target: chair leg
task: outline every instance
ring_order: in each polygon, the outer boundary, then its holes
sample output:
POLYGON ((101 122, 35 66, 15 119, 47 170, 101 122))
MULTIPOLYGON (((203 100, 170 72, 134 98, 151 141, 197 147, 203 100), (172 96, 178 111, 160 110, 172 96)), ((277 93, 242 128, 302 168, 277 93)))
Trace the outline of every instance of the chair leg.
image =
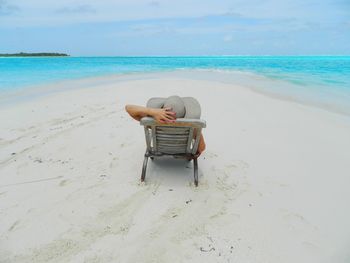
POLYGON ((146 174, 147 165, 148 161, 148 156, 145 156, 143 164, 141 178, 141 182, 144 182, 146 174))
POLYGON ((198 185, 198 167, 197 158, 195 158, 193 159, 194 165, 194 181, 196 188, 198 185))

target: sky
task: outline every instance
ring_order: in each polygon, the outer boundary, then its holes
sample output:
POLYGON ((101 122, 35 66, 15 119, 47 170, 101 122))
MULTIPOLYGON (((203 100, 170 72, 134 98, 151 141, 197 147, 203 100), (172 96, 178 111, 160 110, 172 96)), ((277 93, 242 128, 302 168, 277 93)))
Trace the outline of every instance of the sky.
POLYGON ((61 52, 76 56, 176 56, 219 55, 350 55, 350 0, 198 0, 62 0, 58 1, 48 0, 0 0, 0 53, 31 52, 61 52))

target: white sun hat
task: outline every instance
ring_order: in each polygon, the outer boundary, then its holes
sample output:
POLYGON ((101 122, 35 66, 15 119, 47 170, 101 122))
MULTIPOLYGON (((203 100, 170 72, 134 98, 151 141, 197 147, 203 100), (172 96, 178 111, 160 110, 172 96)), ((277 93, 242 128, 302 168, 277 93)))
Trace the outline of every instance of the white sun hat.
POLYGON ((146 106, 150 108, 166 108, 168 107, 172 109, 176 114, 176 118, 199 119, 200 119, 201 113, 201 108, 199 103, 195 98, 191 97, 180 97, 178 96, 174 95, 167 98, 157 97, 156 97, 149 99, 146 106))

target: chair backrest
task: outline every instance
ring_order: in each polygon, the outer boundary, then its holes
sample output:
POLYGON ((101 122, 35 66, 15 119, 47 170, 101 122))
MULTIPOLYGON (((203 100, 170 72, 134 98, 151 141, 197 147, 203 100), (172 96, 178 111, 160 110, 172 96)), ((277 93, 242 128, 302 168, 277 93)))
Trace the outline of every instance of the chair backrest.
POLYGON ((177 119, 175 123, 157 123, 153 118, 149 117, 145 117, 141 119, 140 124, 144 126, 147 148, 148 152, 156 155, 160 155, 164 154, 169 155, 194 155, 197 151, 202 128, 206 127, 205 121, 196 119, 177 119))

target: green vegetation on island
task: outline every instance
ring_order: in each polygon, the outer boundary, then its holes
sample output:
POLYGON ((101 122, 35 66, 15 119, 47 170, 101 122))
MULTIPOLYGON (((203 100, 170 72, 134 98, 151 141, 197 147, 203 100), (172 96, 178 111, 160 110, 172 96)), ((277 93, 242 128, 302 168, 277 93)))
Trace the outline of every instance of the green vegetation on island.
POLYGON ((21 53, 9 54, 0 54, 0 57, 56 57, 69 56, 68 54, 60 53, 29 53, 19 52, 21 53))

